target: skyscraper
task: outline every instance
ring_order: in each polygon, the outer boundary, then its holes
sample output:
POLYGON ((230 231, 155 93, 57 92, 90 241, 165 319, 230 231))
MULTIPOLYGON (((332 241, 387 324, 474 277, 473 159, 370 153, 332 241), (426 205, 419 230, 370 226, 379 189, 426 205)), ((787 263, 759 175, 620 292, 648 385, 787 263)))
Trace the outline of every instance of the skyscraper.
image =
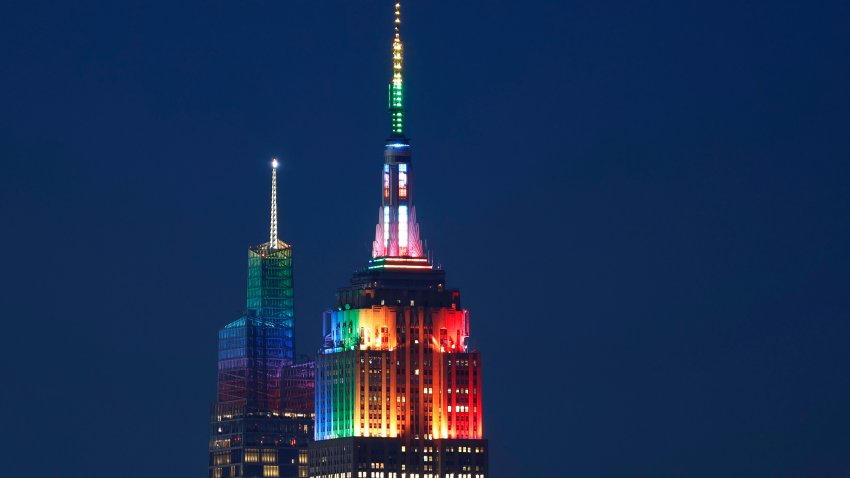
POLYGON ((338 290, 335 308, 324 315, 325 340, 316 360, 315 440, 310 446, 310 476, 316 478, 482 478, 487 476, 487 443, 482 434, 482 355, 469 347, 470 323, 468 310, 462 309, 459 290, 446 287, 444 270, 434 266, 426 256, 416 219, 413 191, 414 181, 410 142, 406 136, 404 119, 403 46, 401 38, 401 4, 396 2, 392 54, 393 73, 389 88, 389 108, 392 129, 385 145, 381 181, 381 204, 371 258, 363 269, 353 275, 350 286, 338 290))
POLYGON ((218 336, 218 398, 212 409, 209 472, 209 478, 307 477, 307 444, 311 438, 313 424, 311 406, 312 383, 313 363, 295 363, 292 267, 292 247, 278 239, 277 220, 277 160, 273 161, 270 230, 269 242, 248 249, 247 313, 220 330, 218 336))

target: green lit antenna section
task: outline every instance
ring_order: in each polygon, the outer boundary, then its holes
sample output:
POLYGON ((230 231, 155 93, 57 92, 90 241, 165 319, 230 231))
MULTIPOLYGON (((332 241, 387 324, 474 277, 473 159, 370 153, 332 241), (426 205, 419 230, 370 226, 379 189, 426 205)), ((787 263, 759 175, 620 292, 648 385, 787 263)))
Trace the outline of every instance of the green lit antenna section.
POLYGON ((395 11, 394 26, 395 34, 393 42, 393 76, 392 81, 389 86, 389 107, 392 123, 392 131, 394 135, 403 136, 403 124, 404 120, 403 99, 402 65, 403 61, 403 46, 400 35, 401 15, 400 10, 401 6, 400 2, 395 2, 395 11))

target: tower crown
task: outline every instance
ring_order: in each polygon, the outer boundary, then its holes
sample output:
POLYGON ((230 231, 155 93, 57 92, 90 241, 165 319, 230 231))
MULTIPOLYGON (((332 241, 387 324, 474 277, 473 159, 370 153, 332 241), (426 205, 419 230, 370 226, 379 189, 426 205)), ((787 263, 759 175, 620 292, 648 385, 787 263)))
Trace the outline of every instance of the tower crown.
POLYGON ((389 108, 392 124, 392 136, 385 142, 384 163, 382 174, 382 200, 373 248, 369 269, 395 268, 400 269, 431 269, 432 265, 425 257, 423 245, 420 239, 415 207, 413 203, 411 150, 408 138, 404 134, 403 81, 402 77, 403 47, 400 31, 401 25, 401 4, 399 0, 395 3, 394 22, 394 36, 392 48, 392 79, 389 85, 389 108))

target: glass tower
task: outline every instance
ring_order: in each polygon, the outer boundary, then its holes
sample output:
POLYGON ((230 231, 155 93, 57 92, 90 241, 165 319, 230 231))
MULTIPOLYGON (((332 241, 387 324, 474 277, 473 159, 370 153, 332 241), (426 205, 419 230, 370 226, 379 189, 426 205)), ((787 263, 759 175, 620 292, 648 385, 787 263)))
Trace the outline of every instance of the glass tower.
POLYGON ((316 478, 485 478, 488 474, 488 446, 483 434, 482 381, 482 355, 469 346, 470 315, 461 305, 460 290, 446 287, 445 272, 427 259, 420 236, 413 199, 413 173, 410 142, 404 133, 401 24, 400 3, 395 2, 395 32, 392 49, 393 74, 389 89, 389 107, 392 129, 384 150, 384 163, 381 170, 381 203, 372 254, 367 266, 353 275, 349 286, 338 290, 335 307, 324 315, 324 343, 316 359, 315 392, 315 440, 309 447, 310 476, 316 478))
POLYGON ((292 247, 277 238, 277 164, 275 160, 272 178, 272 210, 269 242, 248 249, 247 307, 245 315, 221 328, 218 334, 218 387, 217 400, 212 409, 209 472, 209 478, 307 477, 307 445, 312 435, 312 399, 307 392, 313 392, 313 364, 309 362, 295 363, 292 267, 292 247))

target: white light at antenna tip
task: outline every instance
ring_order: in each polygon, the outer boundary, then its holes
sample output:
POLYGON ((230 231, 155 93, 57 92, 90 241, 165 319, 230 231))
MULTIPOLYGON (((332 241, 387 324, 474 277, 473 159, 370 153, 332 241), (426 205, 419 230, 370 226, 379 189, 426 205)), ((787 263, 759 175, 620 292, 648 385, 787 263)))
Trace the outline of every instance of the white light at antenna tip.
POLYGON ((279 164, 278 160, 275 157, 272 162, 272 167, 274 168, 278 168, 279 164))

